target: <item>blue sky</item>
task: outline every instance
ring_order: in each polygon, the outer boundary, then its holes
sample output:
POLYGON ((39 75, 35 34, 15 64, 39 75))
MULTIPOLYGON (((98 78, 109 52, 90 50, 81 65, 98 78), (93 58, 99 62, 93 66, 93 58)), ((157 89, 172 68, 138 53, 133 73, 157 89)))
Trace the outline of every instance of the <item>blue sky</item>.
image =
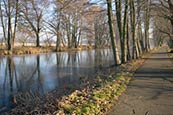
POLYGON ((88 0, 92 3, 102 4, 106 2, 106 0, 88 0))

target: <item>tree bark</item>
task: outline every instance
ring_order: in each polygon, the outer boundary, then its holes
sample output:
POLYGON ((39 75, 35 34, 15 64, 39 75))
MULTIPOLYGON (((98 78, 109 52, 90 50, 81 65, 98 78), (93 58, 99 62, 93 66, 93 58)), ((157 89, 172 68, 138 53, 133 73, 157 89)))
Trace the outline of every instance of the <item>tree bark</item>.
POLYGON ((149 37, 149 28, 150 18, 150 14, 149 1, 151 0, 147 0, 147 6, 145 7, 147 7, 145 11, 145 16, 144 20, 145 18, 144 22, 144 26, 145 30, 144 29, 145 33, 145 51, 148 52, 150 48, 149 37))
POLYGON ((16 9, 15 16, 14 27, 12 39, 12 47, 14 47, 14 43, 16 35, 17 24, 18 20, 18 15, 19 7, 18 9, 19 4, 19 0, 16 0, 16 4, 15 5, 16 9))
POLYGON ((60 47, 60 34, 59 30, 60 26, 60 22, 59 22, 56 29, 56 38, 57 36, 56 41, 56 47, 55 51, 59 51, 60 50, 59 45, 60 47))
POLYGON ((122 44, 122 50, 121 48, 122 52, 121 50, 122 54, 121 56, 122 62, 123 63, 127 62, 127 26, 128 22, 127 24, 128 16, 128 12, 129 0, 126 0, 125 5, 124 17, 123 30, 122 34, 123 33, 122 35, 123 37, 122 43, 121 46, 122 44))
POLYGON ((137 45, 136 30, 136 11, 134 5, 134 1, 132 0, 130 2, 130 10, 131 24, 132 38, 133 42, 132 40, 133 44, 132 53, 132 59, 138 58, 139 56, 139 51, 137 45))
POLYGON ((36 47, 40 47, 40 45, 39 34, 40 33, 36 32, 36 47))
POLYGON ((129 18, 127 18, 127 24, 126 25, 127 31, 126 40, 127 38, 126 43, 127 41, 126 45, 127 43, 127 60, 131 60, 131 56, 129 42, 130 44, 129 33, 129 18))
MULTIPOLYGON (((120 41, 121 53, 123 50, 123 29, 122 16, 122 0, 115 0, 116 12, 117 23, 119 32, 120 41)), ((123 58, 122 57, 121 55, 121 62, 123 58)))
POLYGON ((10 50, 12 49, 11 44, 11 4, 10 0, 8 0, 8 10, 7 8, 8 14, 7 12, 8 20, 8 32, 7 35, 8 33, 7 38, 7 49, 10 50))
POLYGON ((0 4, 0 17, 1 15, 0 19, 1 17, 1 22, 3 33, 3 38, 5 42, 5 46, 6 44, 6 39, 7 41, 6 35, 6 31, 4 30, 6 30, 5 26, 4 21, 2 10, 1 1, 0 4))
POLYGON ((137 40, 139 52, 139 56, 140 55, 142 54, 144 49, 143 44, 143 38, 142 34, 141 21, 142 21, 141 17, 140 13, 141 15, 140 9, 141 11, 140 6, 141 8, 140 3, 140 1, 137 1, 137 18, 138 16, 137 21, 137 40))
POLYGON ((109 28, 111 40, 113 53, 114 55, 114 61, 115 65, 120 64, 120 62, 117 52, 117 47, 115 46, 116 42, 115 37, 115 33, 113 24, 113 20, 112 5, 112 0, 107 0, 107 6, 108 18, 109 28))

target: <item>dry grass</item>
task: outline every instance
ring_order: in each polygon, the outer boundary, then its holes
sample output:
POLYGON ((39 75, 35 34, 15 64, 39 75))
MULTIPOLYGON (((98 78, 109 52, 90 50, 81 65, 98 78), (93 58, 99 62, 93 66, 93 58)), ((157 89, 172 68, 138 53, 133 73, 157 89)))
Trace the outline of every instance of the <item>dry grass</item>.
POLYGON ((54 48, 52 47, 37 47, 28 46, 24 47, 16 47, 11 51, 9 51, 5 49, 1 49, 0 51, 0 55, 16 55, 31 54, 46 53, 53 52, 54 50, 54 48))
MULTIPOLYGON (((53 47, 39 47, 29 46, 26 46, 22 47, 17 47, 13 48, 13 49, 12 51, 8 51, 6 48, 2 47, 1 46, 0 52, 1 57, 3 55, 17 55, 32 54, 47 53, 55 52, 55 47, 51 46, 53 47)), ((68 48, 64 47, 59 49, 59 52, 65 51, 69 52, 67 51, 78 51, 85 50, 94 49, 94 47, 90 47, 84 46, 83 47, 75 48, 68 48)))

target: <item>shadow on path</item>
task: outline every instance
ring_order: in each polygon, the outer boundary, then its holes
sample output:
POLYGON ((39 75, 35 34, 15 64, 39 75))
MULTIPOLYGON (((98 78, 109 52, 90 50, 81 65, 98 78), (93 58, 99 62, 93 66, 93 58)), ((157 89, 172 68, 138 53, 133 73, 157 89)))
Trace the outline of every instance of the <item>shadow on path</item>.
POLYGON ((109 115, 173 115, 173 109, 172 111, 173 105, 173 66, 167 53, 164 48, 163 48, 158 51, 152 54, 152 56, 148 58, 147 59, 143 66, 136 71, 134 77, 128 86, 128 88, 124 95, 122 95, 117 103, 113 108, 108 114, 109 115))

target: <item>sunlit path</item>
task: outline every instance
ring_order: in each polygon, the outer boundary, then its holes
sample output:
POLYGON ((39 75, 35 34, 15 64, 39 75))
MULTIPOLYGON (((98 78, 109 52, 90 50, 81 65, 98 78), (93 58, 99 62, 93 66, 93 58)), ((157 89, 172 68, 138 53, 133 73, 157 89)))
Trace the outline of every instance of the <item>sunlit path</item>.
POLYGON ((124 95, 123 95, 109 114, 110 115, 161 115, 172 115, 173 113, 172 109, 173 107, 173 66, 171 62, 165 49, 161 48, 158 52, 154 53, 153 54, 152 56, 148 58, 144 65, 136 72, 134 77, 129 85, 127 90, 124 95))

